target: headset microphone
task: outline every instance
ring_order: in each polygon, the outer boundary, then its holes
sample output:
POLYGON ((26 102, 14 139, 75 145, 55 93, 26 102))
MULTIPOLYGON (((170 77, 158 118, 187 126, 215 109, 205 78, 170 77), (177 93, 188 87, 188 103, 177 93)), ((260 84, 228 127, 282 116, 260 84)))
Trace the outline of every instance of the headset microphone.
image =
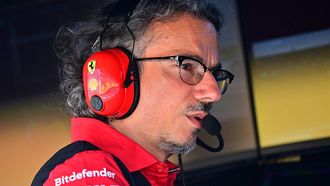
POLYGON ((216 136, 219 144, 218 147, 212 147, 206 144, 201 140, 198 137, 196 142, 196 144, 211 152, 218 152, 222 150, 224 145, 223 139, 220 132, 221 132, 221 125, 219 121, 213 116, 209 114, 210 115, 206 115, 201 121, 202 125, 206 132, 212 136, 216 136))

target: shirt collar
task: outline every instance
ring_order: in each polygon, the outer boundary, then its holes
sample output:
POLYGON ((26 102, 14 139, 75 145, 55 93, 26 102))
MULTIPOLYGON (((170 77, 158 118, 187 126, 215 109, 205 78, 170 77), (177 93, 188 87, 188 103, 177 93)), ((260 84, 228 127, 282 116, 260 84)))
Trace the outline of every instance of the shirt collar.
POLYGON ((71 142, 83 140, 91 143, 103 150, 112 154, 120 159, 126 165, 130 172, 133 172, 155 164, 162 164, 171 168, 173 168, 175 165, 168 161, 164 163, 161 162, 148 152, 141 146, 132 140, 116 130, 111 127, 111 126, 96 119, 90 118, 71 118, 71 142))

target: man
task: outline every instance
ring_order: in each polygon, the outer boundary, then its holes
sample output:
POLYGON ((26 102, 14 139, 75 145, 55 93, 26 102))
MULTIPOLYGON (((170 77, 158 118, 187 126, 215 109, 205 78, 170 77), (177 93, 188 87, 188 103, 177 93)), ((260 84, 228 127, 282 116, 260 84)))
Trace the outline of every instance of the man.
POLYGON ((61 88, 67 96, 67 103, 73 114, 72 125, 72 144, 64 148, 52 157, 41 169, 34 180, 32 185, 162 185, 173 185, 180 168, 166 160, 172 155, 185 154, 191 151, 196 145, 196 134, 203 127, 200 121, 208 114, 206 109, 209 104, 220 100, 222 94, 233 77, 228 71, 222 70, 219 61, 219 29, 221 21, 219 13, 214 6, 202 0, 189 0, 163 1, 143 0, 132 8, 128 7, 128 18, 122 19, 122 15, 110 13, 126 6, 120 0, 118 4, 110 5, 103 11, 103 17, 73 24, 61 29, 57 38, 57 54, 63 61, 62 81, 61 88), (116 103, 121 98, 122 102, 116 103), (137 63, 138 69, 134 69, 137 63))

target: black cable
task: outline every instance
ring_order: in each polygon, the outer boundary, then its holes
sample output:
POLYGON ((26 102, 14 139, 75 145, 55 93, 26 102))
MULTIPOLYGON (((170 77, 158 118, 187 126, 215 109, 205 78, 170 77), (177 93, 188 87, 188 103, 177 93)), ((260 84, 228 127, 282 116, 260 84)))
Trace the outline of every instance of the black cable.
POLYGON ((131 36, 133 40, 133 44, 132 47, 130 63, 129 62, 128 67, 124 83, 124 88, 126 88, 132 83, 131 76, 132 69, 132 65, 134 58, 135 41, 135 37, 132 30, 130 28, 127 23, 125 25, 131 36))
POLYGON ((182 181, 183 186, 186 186, 184 176, 184 175, 183 171, 184 173, 182 159, 181 154, 178 154, 178 158, 180 170, 180 174, 182 181))
POLYGON ((198 145, 211 152, 220 152, 223 148, 224 144, 222 136, 219 134, 216 135, 216 136, 218 140, 218 146, 216 147, 212 147, 203 142, 201 139, 197 138, 197 142, 196 140, 197 145, 198 145))

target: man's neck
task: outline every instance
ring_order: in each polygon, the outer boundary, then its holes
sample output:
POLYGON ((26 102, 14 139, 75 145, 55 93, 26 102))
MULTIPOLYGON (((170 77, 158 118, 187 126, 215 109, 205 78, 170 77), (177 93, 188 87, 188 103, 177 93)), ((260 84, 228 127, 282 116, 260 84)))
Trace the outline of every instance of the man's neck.
POLYGON ((147 151, 151 154, 157 159, 162 162, 165 162, 169 157, 171 155, 159 149, 158 145, 155 145, 150 139, 149 140, 147 135, 146 135, 138 129, 136 128, 137 124, 135 123, 124 122, 121 120, 114 120, 110 122, 109 121, 109 125, 113 127, 113 128, 129 138, 134 141, 141 146, 147 151))

